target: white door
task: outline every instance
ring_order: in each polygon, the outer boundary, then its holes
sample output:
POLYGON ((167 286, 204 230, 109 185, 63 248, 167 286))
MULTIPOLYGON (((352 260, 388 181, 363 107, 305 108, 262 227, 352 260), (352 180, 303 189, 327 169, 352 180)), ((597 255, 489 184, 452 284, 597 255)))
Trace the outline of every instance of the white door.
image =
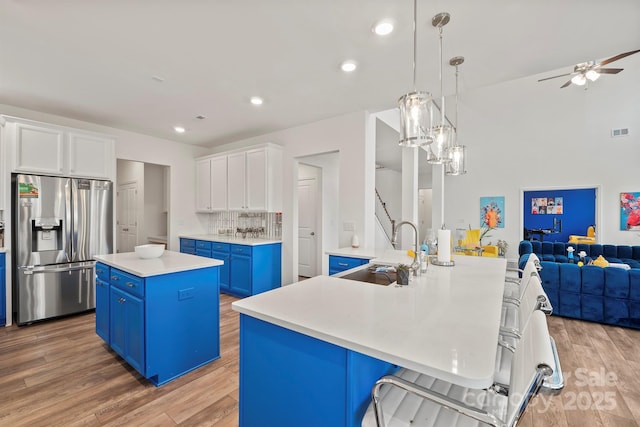
POLYGON ((317 275, 317 246, 318 236, 316 236, 318 203, 317 202, 317 187, 316 178, 298 179, 298 200, 299 218, 298 241, 299 254, 298 255, 298 275, 306 277, 313 277, 317 275))
POLYGON ((137 209, 137 183, 134 182, 118 186, 117 197, 117 253, 129 252, 133 252, 134 248, 137 244, 137 218, 138 214, 137 209))

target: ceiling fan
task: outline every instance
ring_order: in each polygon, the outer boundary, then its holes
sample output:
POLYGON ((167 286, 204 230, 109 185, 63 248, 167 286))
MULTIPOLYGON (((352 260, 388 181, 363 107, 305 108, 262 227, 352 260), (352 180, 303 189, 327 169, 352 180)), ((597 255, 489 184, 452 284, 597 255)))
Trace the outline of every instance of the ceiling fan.
POLYGON ((583 86, 589 81, 594 81, 598 79, 601 74, 616 74, 622 71, 624 68, 601 68, 604 66, 618 60, 633 54, 640 52, 640 49, 623 53, 598 62, 592 61, 581 63, 574 66, 574 70, 573 72, 545 78, 538 80, 538 82, 572 75, 573 77, 560 87, 564 88, 568 86, 572 83, 579 86, 583 86))

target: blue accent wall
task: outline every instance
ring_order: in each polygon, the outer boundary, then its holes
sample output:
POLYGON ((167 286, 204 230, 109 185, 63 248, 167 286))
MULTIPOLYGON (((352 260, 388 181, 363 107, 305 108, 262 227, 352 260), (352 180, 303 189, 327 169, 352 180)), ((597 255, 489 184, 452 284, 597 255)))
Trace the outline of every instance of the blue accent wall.
POLYGON ((562 221, 562 233, 545 235, 544 241, 556 241, 567 242, 569 239, 569 235, 586 235, 587 228, 591 225, 596 225, 595 221, 596 205, 596 188, 590 188, 588 189, 554 190, 526 191, 524 193, 523 220, 525 229, 552 229, 554 224, 554 217, 562 221), (564 206, 563 209, 563 214, 531 214, 532 199, 544 197, 551 198, 562 197, 564 206))

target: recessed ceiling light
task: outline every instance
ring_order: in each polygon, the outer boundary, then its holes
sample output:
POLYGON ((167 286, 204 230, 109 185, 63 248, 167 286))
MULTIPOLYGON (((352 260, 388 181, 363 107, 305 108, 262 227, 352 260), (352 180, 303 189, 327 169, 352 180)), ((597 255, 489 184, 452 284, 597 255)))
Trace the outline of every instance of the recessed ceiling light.
POLYGON ((356 70, 357 66, 356 62, 351 60, 349 60, 342 63, 341 68, 344 72, 352 72, 356 70))
POLYGON ((251 104, 256 105, 262 105, 264 101, 263 98, 255 96, 253 97, 251 97, 250 100, 251 104))
POLYGON ((179 126, 174 126, 174 129, 176 133, 183 133, 187 130, 183 127, 179 126))
POLYGON ((394 28, 394 23, 390 20, 384 20, 377 23, 373 26, 373 32, 378 35, 382 36, 386 36, 392 32, 394 28))

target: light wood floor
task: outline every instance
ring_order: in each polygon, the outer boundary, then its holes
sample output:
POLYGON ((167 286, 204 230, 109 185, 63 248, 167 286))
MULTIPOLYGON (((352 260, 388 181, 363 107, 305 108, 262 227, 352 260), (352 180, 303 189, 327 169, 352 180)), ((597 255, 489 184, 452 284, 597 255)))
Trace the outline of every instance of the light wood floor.
MULTIPOLYGON (((19 328, 15 326, 0 329, 0 426, 236 426, 238 422, 238 315, 229 307, 234 298, 222 294, 221 303, 221 359, 158 388, 150 384, 107 347, 94 331, 95 314, 91 313, 19 328)), ((561 395, 553 397, 539 396, 526 412, 518 426, 637 426, 640 421, 640 331, 606 326, 551 316, 548 326, 556 340, 567 385, 561 395)))

